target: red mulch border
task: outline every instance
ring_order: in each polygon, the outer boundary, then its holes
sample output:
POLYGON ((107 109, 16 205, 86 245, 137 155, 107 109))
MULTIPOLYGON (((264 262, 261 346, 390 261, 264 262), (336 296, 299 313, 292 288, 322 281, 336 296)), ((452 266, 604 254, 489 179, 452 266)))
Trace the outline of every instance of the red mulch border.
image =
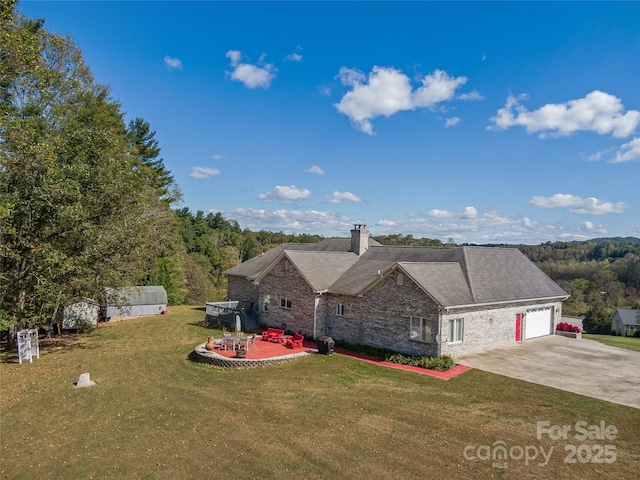
POLYGON ((462 365, 458 365, 447 371, 443 372, 419 367, 398 364, 380 360, 361 354, 342 349, 343 348, 334 348, 334 352, 345 355, 377 365, 400 370, 408 371, 431 376, 444 380, 448 380, 462 374, 471 369, 471 367, 462 365))

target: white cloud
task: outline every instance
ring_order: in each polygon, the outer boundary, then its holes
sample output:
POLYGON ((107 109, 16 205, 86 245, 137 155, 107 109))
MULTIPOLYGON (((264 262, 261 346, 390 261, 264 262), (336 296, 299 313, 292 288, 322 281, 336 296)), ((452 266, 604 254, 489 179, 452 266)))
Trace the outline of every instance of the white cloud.
POLYGON ((220 175, 220 171, 218 169, 205 167, 196 166, 191 168, 189 175, 190 177, 200 179, 205 179, 214 177, 220 175))
POLYGON ((629 110, 624 114, 624 107, 619 98, 601 91, 595 90, 584 97, 558 104, 547 104, 537 110, 531 112, 521 105, 516 97, 510 96, 503 108, 498 110, 497 115, 491 118, 492 125, 487 128, 504 130, 513 126, 524 126, 528 133, 538 133, 542 139, 549 134, 556 136, 565 136, 580 131, 589 131, 604 135, 609 134, 618 138, 623 138, 632 134, 640 122, 640 111, 629 110))
POLYGON ((640 160, 640 137, 637 137, 629 142, 622 145, 617 153, 615 158, 610 161, 613 163, 620 163, 635 160, 640 160))
POLYGON ((468 93, 460 94, 457 98, 461 100, 473 101, 478 100, 483 100, 484 98, 480 93, 474 90, 468 93))
POLYGON ((602 215, 612 213, 622 213, 628 206, 623 202, 614 203, 591 197, 585 198, 570 194, 556 194, 551 197, 538 196, 534 196, 529 203, 537 207, 544 208, 567 208, 571 213, 597 215, 602 215))
POLYGON ((437 104, 454 98, 456 89, 467 81, 466 77, 450 77, 445 71, 437 70, 432 74, 425 76, 421 81, 423 85, 414 91, 409 77, 395 68, 374 66, 368 77, 358 70, 342 67, 337 76, 343 84, 352 88, 335 106, 338 111, 348 116, 357 129, 370 135, 375 134, 370 120, 379 116, 388 117, 400 111, 411 110, 418 108, 431 108, 437 104))
POLYGON ((310 168, 305 170, 305 172, 312 173, 320 175, 325 175, 325 173, 321 168, 320 166, 313 164, 310 168))
POLYGON ((382 219, 377 222, 377 225, 382 226, 393 226, 397 225, 397 223, 393 221, 382 219))
POLYGON ((263 194, 258 194, 258 197, 265 202, 270 203, 275 200, 285 204, 293 202, 291 201, 303 200, 311 198, 311 191, 304 188, 299 188, 293 185, 289 186, 277 186, 270 192, 263 194))
POLYGON ((579 155, 586 161, 597 161, 601 160, 604 155, 609 151, 605 150, 603 151, 599 151, 592 154, 582 153, 579 155))
POLYGON ((231 68, 233 66, 233 72, 226 72, 232 80, 241 82, 248 88, 253 89, 259 87, 267 89, 275 77, 275 69, 272 64, 264 63, 265 54, 262 54, 257 64, 242 63, 242 55, 240 51, 233 50, 229 50, 225 56, 230 59, 231 68))
POLYGON ((477 211, 475 207, 470 206, 465 208, 463 212, 458 213, 445 210, 433 209, 428 211, 426 215, 433 218, 437 218, 441 219, 448 218, 459 218, 471 220, 475 219, 477 216, 477 211))
POLYGON ((436 218, 450 218, 455 216, 455 213, 449 211, 436 209, 433 209, 427 212, 428 216, 436 218))
POLYGON ((211 156, 212 160, 215 160, 217 161, 222 160, 227 160, 228 158, 229 157, 225 154, 215 154, 211 156))
POLYGON ((455 94, 455 90, 460 86, 466 84, 467 77, 451 77, 445 72, 441 70, 436 70, 433 74, 425 76, 422 80, 423 86, 417 89, 414 94, 413 104, 417 107, 431 107, 438 103, 452 99, 455 94))
POLYGON ((239 64, 242 57, 242 55, 240 51, 234 50, 230 50, 226 53, 226 57, 230 59, 231 63, 231 65, 235 67, 239 64))
POLYGON ((257 229, 262 229, 266 228, 276 230, 302 232, 306 233, 313 232, 326 235, 328 231, 345 237, 356 221, 332 211, 300 210, 279 210, 271 211, 263 209, 243 208, 238 208, 233 211, 233 217, 238 219, 244 228, 257 229))
POLYGON ((169 69, 182 69, 183 67, 180 59, 171 57, 167 54, 164 58, 164 60, 165 66, 169 69))
POLYGON ((289 54, 284 57, 284 61, 297 62, 301 62, 303 59, 302 55, 298 53, 292 53, 290 54, 289 54))
POLYGON ((364 73, 356 69, 351 69, 344 66, 340 68, 338 75, 334 78, 339 78, 343 85, 350 86, 354 86, 366 80, 366 77, 364 73))
POLYGON ((607 234, 609 230, 601 225, 596 225, 591 222, 587 221, 582 224, 582 227, 578 230, 583 230, 588 232, 591 234, 607 234))
POLYGON ((446 119, 444 126, 448 128, 453 127, 459 124, 460 120, 460 118, 458 117, 452 117, 446 119))
POLYGON ((476 219, 478 214, 478 213, 475 207, 470 206, 465 208, 463 214, 462 213, 462 218, 471 219, 476 219))
POLYGON ((356 195, 350 192, 342 192, 334 191, 331 195, 327 194, 325 197, 329 203, 336 204, 342 203, 343 201, 347 201, 357 203, 361 203, 362 199, 356 195))
POLYGON ((423 236, 445 240, 452 239, 456 242, 495 243, 538 243, 543 240, 552 240, 557 238, 557 228, 552 225, 540 224, 528 218, 509 218, 491 210, 481 213, 474 207, 467 207, 461 212, 455 212, 437 209, 431 210, 424 215, 409 215, 409 219, 405 221, 384 220, 377 223, 378 228, 376 234, 382 235, 401 232, 419 237, 423 236))

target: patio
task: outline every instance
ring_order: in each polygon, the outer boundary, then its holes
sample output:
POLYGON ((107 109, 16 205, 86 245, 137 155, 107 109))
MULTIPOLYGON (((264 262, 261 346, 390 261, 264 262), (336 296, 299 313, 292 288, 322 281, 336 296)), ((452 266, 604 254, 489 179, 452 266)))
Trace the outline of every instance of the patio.
MULTIPOLYGON (((220 348, 210 351, 205 348, 206 342, 199 344, 189 357, 193 361, 225 367, 252 367, 275 363, 313 354, 317 354, 318 350, 315 343, 311 341, 304 341, 301 348, 290 348, 279 342, 262 341, 260 336, 256 336, 254 344, 249 347, 244 358, 237 358, 235 352, 230 349, 225 350, 220 348)), ((463 365, 457 365, 453 368, 444 372, 394 363, 376 359, 340 348, 334 348, 333 352, 349 356, 373 364, 389 368, 413 372, 446 380, 456 377, 471 369, 470 367, 463 365)))
POLYGON ((226 367, 247 367, 264 365, 271 363, 275 363, 312 354, 318 352, 313 342, 304 342, 302 347, 290 348, 279 342, 262 341, 260 336, 256 336, 254 342, 249 344, 246 351, 246 355, 242 358, 236 358, 236 352, 232 349, 216 348, 213 350, 207 350, 205 346, 207 342, 200 344, 195 348, 190 357, 194 361, 226 367))

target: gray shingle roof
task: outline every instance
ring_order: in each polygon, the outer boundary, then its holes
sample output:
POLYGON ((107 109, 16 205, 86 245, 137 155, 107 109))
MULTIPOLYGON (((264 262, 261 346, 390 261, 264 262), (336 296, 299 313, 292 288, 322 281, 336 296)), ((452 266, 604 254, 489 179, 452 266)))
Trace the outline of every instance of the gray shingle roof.
POLYGON ((465 278, 464 273, 459 263, 426 263, 400 262, 399 265, 412 279, 433 297, 436 302, 443 306, 460 305, 471 305, 474 301, 471 292, 465 278))
POLYGON ((567 293, 518 250, 514 248, 472 247, 459 247, 455 248, 384 246, 370 240, 370 248, 359 257, 350 251, 350 238, 341 239, 336 238, 325 240, 317 244, 288 244, 282 245, 225 272, 225 274, 244 276, 253 281, 274 264, 283 251, 316 292, 327 290, 331 293, 350 295, 360 295, 394 269, 401 269, 416 283, 441 305, 445 307, 568 297, 567 293))
MULTIPOLYGON (((226 275, 245 277, 249 280, 255 280, 265 269, 269 267, 274 260, 285 250, 289 251, 294 250, 322 252, 349 252, 351 247, 351 242, 350 238, 330 238, 314 244, 302 243, 286 243, 265 252, 223 272, 226 275)), ((378 242, 369 238, 369 246, 380 246, 378 242)))
POLYGON ((640 324, 640 321, 638 317, 640 311, 633 309, 617 309, 616 312, 619 316, 623 325, 636 325, 640 324))
POLYGON ((292 263, 298 269, 315 291, 325 291, 333 284, 352 266, 358 261, 358 256, 352 252, 319 252, 307 251, 285 250, 285 253, 292 263))
POLYGON ((513 248, 463 247, 468 279, 475 303, 483 303, 512 301, 522 299, 550 298, 568 296, 566 292, 517 249, 513 248))

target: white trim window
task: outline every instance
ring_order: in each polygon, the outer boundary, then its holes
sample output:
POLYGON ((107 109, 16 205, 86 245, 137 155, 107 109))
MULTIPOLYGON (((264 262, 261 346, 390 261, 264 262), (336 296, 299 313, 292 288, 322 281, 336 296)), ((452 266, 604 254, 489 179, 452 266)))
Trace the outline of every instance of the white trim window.
POLYGON ((283 308, 291 309, 292 308, 292 304, 291 300, 284 297, 281 297, 280 300, 280 307, 283 308))
POLYGON ((396 282, 398 286, 403 286, 404 284, 404 276, 402 273, 398 273, 396 282))
POLYGON ((410 317, 410 339, 413 340, 431 343, 432 339, 431 334, 431 320, 429 319, 418 317, 410 317))
POLYGON ((336 306, 336 315, 339 316, 344 316, 344 304, 338 303, 336 306))
POLYGON ((449 319, 449 334, 448 343, 455 343, 462 342, 463 340, 464 322, 463 318, 459 318, 455 319, 449 319))

